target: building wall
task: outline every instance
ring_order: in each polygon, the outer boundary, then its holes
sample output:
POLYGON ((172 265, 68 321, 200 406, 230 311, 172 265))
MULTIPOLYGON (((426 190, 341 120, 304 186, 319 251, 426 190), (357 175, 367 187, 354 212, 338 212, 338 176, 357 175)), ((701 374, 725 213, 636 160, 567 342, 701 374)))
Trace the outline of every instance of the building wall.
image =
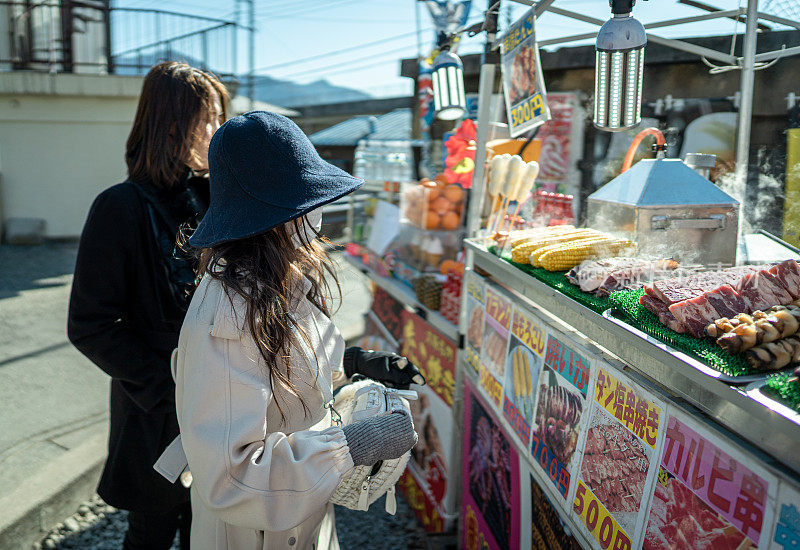
POLYGON ((69 77, 66 81, 51 75, 24 73, 6 73, 1 77, 0 94, 0 217, 4 220, 14 217, 45 219, 45 236, 51 238, 73 238, 79 236, 92 200, 102 190, 125 179, 124 147, 135 113, 141 81, 138 77, 59 75, 69 77))

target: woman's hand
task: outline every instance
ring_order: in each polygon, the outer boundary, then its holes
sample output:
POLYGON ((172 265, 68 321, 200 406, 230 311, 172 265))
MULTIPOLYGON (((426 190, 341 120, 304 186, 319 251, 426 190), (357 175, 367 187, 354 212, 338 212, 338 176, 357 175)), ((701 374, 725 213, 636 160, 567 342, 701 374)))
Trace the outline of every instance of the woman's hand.
POLYGON ((415 445, 418 439, 410 416, 405 411, 395 411, 388 414, 368 418, 342 427, 354 465, 361 465, 370 466, 382 460, 389 460, 401 457, 415 445))
POLYGON ((345 351, 343 364, 345 373, 349 379, 358 374, 382 383, 388 387, 402 389, 408 389, 411 382, 423 386, 426 382, 418 368, 405 357, 389 352, 366 350, 356 347, 351 347, 345 351))

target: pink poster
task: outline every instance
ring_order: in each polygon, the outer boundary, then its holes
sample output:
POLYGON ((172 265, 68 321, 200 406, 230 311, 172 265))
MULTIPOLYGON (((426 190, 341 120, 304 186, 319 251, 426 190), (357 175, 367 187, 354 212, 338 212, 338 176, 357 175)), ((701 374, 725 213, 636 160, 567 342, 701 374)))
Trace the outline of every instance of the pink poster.
POLYGON ((769 530, 771 525, 766 521, 771 514, 775 482, 765 473, 753 471, 749 466, 756 467, 722 441, 716 442, 708 433, 700 434, 681 416, 670 415, 667 425, 662 459, 643 547, 647 550, 665 549, 680 546, 685 540, 703 541, 704 547, 714 550, 732 548, 740 550, 758 547, 764 529, 769 530))
POLYGON ((520 524, 519 507, 520 499, 519 462, 517 454, 499 423, 490 412, 490 407, 479 397, 470 383, 465 381, 464 412, 464 424, 462 516, 464 523, 464 546, 467 550, 498 549, 507 550, 519 548, 520 524))

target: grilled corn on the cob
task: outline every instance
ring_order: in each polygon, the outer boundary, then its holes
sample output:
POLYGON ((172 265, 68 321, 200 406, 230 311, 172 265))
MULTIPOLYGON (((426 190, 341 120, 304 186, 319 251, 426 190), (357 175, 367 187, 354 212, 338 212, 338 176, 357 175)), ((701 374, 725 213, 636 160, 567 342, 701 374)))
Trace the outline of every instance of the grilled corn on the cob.
POLYGON ((542 267, 540 260, 543 255, 548 252, 564 249, 567 245, 582 244, 603 240, 610 239, 610 236, 603 234, 599 234, 597 235, 586 235, 567 242, 556 243, 543 247, 537 249, 532 252, 529 257, 529 263, 535 267, 542 267))
POLYGON ((532 252, 539 248, 553 244, 563 242, 574 240, 583 237, 601 234, 597 231, 592 229, 573 229, 529 241, 524 242, 511 249, 512 261, 518 263, 527 264, 532 252))
POLYGON ((547 251, 538 258, 538 262, 549 271, 561 271, 570 269, 586 259, 599 256, 613 256, 618 254, 623 250, 633 246, 631 241, 624 239, 607 238, 598 240, 591 240, 565 244, 561 247, 547 251))

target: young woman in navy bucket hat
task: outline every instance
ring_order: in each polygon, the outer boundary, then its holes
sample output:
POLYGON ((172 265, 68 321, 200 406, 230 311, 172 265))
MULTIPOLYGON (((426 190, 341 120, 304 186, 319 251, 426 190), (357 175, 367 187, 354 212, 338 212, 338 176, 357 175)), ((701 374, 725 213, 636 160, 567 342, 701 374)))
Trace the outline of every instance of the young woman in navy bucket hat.
POLYGON ((180 435, 154 467, 173 481, 188 469, 192 478, 191 495, 193 511, 191 538, 192 550, 307 548, 320 550, 338 547, 330 498, 340 482, 358 466, 401 457, 418 439, 410 417, 401 411, 340 427, 333 425, 330 407, 335 389, 357 373, 398 388, 425 382, 416 367, 397 355, 345 347, 344 340, 330 319, 331 289, 326 281, 336 281, 333 267, 318 239, 322 206, 358 189, 364 182, 322 160, 301 130, 289 119, 269 112, 253 112, 227 120, 213 136, 209 150, 211 199, 209 209, 188 242, 199 250, 201 280, 186 316, 172 361, 180 435))

